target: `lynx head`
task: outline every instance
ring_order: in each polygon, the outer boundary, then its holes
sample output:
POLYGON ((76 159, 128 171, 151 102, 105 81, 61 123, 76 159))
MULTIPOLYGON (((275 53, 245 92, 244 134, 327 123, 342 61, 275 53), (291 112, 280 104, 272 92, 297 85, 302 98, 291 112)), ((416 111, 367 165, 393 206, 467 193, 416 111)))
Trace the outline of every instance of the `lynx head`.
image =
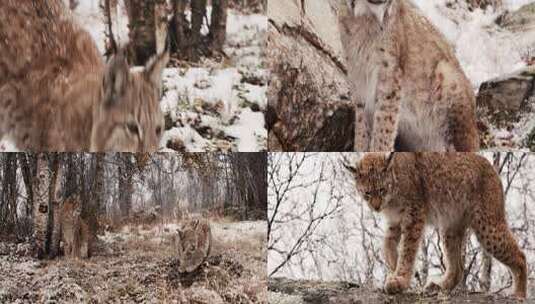
POLYGON ((142 71, 131 72, 125 57, 124 51, 120 50, 117 54, 112 57, 108 63, 103 77, 101 102, 96 107, 93 117, 93 126, 91 140, 91 151, 151 152, 157 150, 164 130, 164 120, 159 104, 161 88, 162 73, 169 60, 169 55, 168 51, 151 59, 142 71))
POLYGON ((385 17, 388 13, 390 7, 395 0, 347 0, 347 5, 354 16, 358 17, 359 16, 370 14, 375 17, 379 24, 383 24, 385 17))
POLYGON ((344 165, 347 169, 352 172, 355 178, 357 191, 366 201, 371 209, 379 212, 385 207, 387 202, 391 199, 391 192, 393 181, 390 172, 394 153, 387 154, 383 153, 367 153, 354 168, 344 163, 344 165))
POLYGON ((76 193, 69 196, 63 201, 62 208, 62 217, 79 217, 81 214, 82 209, 81 202, 80 194, 76 193))
POLYGON ((210 226, 207 220, 195 218, 184 221, 177 230, 177 238, 176 238, 178 258, 180 262, 178 271, 182 273, 187 272, 191 272, 201 265, 208 256, 211 248, 211 233, 210 226))

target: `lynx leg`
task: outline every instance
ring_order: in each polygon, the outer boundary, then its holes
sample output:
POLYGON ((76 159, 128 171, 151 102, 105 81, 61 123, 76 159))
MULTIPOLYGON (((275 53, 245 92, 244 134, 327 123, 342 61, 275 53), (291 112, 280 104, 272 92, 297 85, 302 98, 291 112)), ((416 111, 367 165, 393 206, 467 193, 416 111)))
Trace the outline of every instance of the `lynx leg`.
POLYGON ((357 102, 355 106, 355 123, 354 136, 355 134, 354 141, 354 151, 362 152, 369 151, 370 135, 369 128, 365 114, 364 104, 357 102))
POLYGON ((464 270, 464 231, 459 231, 459 229, 449 229, 442 232, 441 235, 445 252, 447 264, 446 265, 446 272, 439 283, 429 282, 425 289, 429 291, 442 290, 450 291, 454 289, 462 279, 464 270))
POLYGON ((13 113, 13 108, 16 104, 16 90, 13 85, 8 84, 0 85, 0 106, 3 110, 0 113, 0 140, 2 139, 9 129, 9 124, 13 122, 11 122, 11 117, 13 113))
POLYGON ((401 237, 401 228, 399 224, 389 224, 386 233, 384 241, 384 252, 385 260, 390 272, 394 272, 396 270, 398 255, 398 247, 401 237))
POLYGON ((525 299, 527 295, 527 269, 526 258, 517 243, 512 233, 503 219, 501 223, 492 222, 488 217, 482 216, 477 218, 474 222, 473 228, 478 239, 483 248, 499 261, 507 266, 513 274, 514 282, 514 295, 518 298, 525 299))
POLYGON ((422 235, 424 230, 425 218, 425 212, 421 210, 421 206, 416 206, 408 210, 405 216, 407 217, 401 224, 401 230, 400 251, 395 272, 387 280, 385 287, 386 293, 392 294, 401 292, 409 287, 411 278, 413 271, 416 255, 419 248, 422 235))
POLYGON ((378 152, 385 151, 393 151, 396 138, 399 118, 399 113, 401 104, 400 77, 401 71, 397 66, 393 57, 389 60, 385 60, 382 64, 384 66, 380 69, 378 79, 378 85, 376 93, 376 108, 374 118, 371 140, 371 147, 370 151, 378 152))
POLYGON ((437 66, 435 70, 435 89, 432 98, 438 101, 442 100, 442 104, 450 104, 445 118, 447 121, 445 125, 447 129, 447 136, 450 142, 450 146, 454 147, 457 152, 475 152, 479 151, 479 136, 476 122, 475 105, 475 97, 470 87, 464 85, 469 82, 463 74, 458 72, 450 62, 442 61, 437 66), (464 84, 459 79, 465 80, 464 84))

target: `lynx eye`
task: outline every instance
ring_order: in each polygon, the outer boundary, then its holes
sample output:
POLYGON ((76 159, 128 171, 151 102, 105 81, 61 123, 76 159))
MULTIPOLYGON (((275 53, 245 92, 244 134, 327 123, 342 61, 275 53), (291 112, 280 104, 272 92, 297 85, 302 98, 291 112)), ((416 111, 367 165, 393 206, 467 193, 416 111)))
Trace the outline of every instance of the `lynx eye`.
POLYGON ((375 5, 380 5, 386 3, 386 0, 367 0, 368 2, 369 3, 375 5))
POLYGON ((138 125, 134 122, 128 122, 126 125, 128 131, 133 134, 139 134, 139 130, 138 125))
POLYGON ((368 199, 372 198, 372 192, 368 191, 366 193, 365 191, 364 198, 368 200, 368 199))

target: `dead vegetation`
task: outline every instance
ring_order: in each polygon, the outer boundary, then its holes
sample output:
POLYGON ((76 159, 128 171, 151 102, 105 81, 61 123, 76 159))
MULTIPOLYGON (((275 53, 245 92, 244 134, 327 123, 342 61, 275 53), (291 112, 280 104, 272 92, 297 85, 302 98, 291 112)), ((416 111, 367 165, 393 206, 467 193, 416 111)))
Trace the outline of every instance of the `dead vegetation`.
POLYGON ((66 258, 51 260, 39 260, 32 258, 27 244, 0 243, 0 303, 178 303, 183 304, 196 303, 267 303, 267 281, 265 273, 266 258, 265 227, 263 222, 222 222, 212 222, 214 237, 214 246, 211 256, 194 272, 186 275, 179 273, 173 240, 176 224, 162 224, 134 226, 124 225, 119 232, 106 232, 98 238, 94 256, 87 260, 77 260, 66 258))

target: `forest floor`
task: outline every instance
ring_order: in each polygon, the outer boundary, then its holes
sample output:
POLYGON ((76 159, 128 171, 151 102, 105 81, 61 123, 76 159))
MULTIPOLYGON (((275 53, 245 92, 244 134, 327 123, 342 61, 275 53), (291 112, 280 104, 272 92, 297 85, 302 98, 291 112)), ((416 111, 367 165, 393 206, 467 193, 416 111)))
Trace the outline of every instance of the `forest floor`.
POLYGON ((173 234, 176 224, 160 224, 152 226, 125 227, 119 232, 108 232, 98 238, 98 252, 88 260, 74 260, 62 257, 52 260, 37 260, 28 255, 29 245, 0 243, 0 303, 169 303, 192 304, 245 303, 267 303, 266 254, 266 226, 264 222, 238 222, 212 221, 213 247, 212 252, 205 263, 195 272, 186 276, 179 274, 176 266, 177 261, 174 254, 173 234))
POLYGON ((341 282, 324 282, 297 280, 291 280, 280 278, 269 280, 268 297, 270 304, 410 304, 417 303, 424 304, 439 303, 462 304, 478 304, 495 303, 506 304, 521 303, 534 304, 535 300, 531 299, 521 302, 509 297, 491 293, 463 292, 455 292, 449 295, 428 295, 421 293, 413 292, 409 292, 399 295, 387 295, 381 290, 361 287, 356 284, 341 282))

